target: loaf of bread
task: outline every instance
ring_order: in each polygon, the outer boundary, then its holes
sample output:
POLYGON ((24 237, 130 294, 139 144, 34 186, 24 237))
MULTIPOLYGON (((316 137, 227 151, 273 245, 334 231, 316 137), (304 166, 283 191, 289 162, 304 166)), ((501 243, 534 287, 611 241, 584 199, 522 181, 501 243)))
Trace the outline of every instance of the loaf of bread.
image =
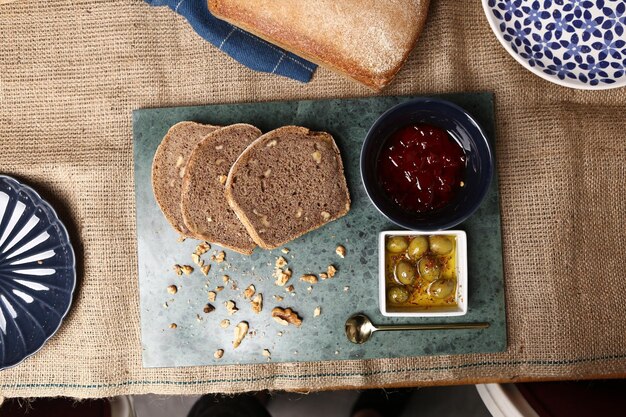
POLYGON ((176 124, 170 128, 157 149, 152 166, 152 185, 155 198, 166 219, 177 232, 185 236, 194 237, 185 225, 181 211, 181 195, 183 178, 188 159, 196 145, 210 133, 219 128, 218 126, 207 125, 187 121, 176 124))
POLYGON ((427 15, 429 0, 394 0, 390 1, 368 0, 291 0, 287 1, 273 0, 208 0, 209 9, 216 16, 283 48, 312 61, 344 74, 378 91, 389 83, 399 70, 413 48, 424 25, 427 15))
POLYGON ((228 174, 233 163, 246 148, 262 134, 256 127, 246 124, 234 124, 217 130, 211 133, 196 146, 189 158, 183 179, 181 208, 184 221, 187 227, 196 237, 231 249, 244 254, 251 254, 256 246, 244 227, 232 210, 226 200, 224 190, 228 174))
POLYGON ((273 249, 346 214, 350 208, 350 199, 340 153, 331 135, 323 132, 313 132, 303 127, 285 126, 265 134, 252 143, 239 157, 233 165, 228 176, 225 190, 226 198, 254 241, 262 248, 273 249))

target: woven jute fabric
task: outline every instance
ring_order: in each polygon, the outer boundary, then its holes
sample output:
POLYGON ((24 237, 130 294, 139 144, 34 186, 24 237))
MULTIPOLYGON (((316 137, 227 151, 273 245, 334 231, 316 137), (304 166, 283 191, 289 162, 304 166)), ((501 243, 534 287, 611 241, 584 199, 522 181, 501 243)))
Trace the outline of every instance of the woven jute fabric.
POLYGON ((500 45, 488 26, 479 0, 433 0, 425 31, 405 67, 383 94, 389 95, 492 91, 496 99, 498 169, 500 184, 509 348, 505 353, 375 360, 162 369, 143 369, 141 362, 131 124, 131 110, 138 108, 272 100, 367 96, 373 92, 322 68, 307 85, 277 76, 250 72, 198 37, 179 16, 165 9, 151 8, 139 0, 20 0, 0 7, 0 171, 34 185, 57 208, 71 232, 79 260, 79 285, 72 310, 58 333, 38 353, 16 367, 0 372, 0 395, 98 397, 129 393, 181 393, 232 392, 263 389, 315 390, 342 387, 442 384, 530 379, 572 379, 626 375, 626 311, 624 303, 626 244, 626 90, 576 91, 549 83, 523 69, 500 45))

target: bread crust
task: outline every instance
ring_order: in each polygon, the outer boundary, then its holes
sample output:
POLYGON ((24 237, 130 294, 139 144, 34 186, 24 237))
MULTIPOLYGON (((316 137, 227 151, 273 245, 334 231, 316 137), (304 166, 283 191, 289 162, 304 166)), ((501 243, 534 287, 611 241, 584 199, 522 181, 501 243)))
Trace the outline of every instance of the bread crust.
POLYGON ((342 217, 349 212, 351 204, 350 196, 345 177, 343 164, 340 152, 332 136, 325 132, 315 132, 300 126, 284 126, 267 133, 261 136, 245 149, 232 166, 227 179, 225 189, 226 198, 230 206, 233 210, 252 238, 259 247, 270 250, 277 248, 326 224, 342 217), (330 217, 327 221, 316 224, 289 237, 279 242, 274 243, 268 242, 262 238, 251 221, 246 212, 239 204, 233 194, 233 184, 237 171, 243 167, 248 163, 251 156, 259 147, 263 147, 277 136, 286 132, 295 133, 303 135, 312 136, 330 143, 335 154, 337 161, 341 188, 345 191, 346 205, 335 215, 330 217))
MULTIPOLYGON (((383 89, 394 77, 408 58, 422 31, 426 20, 430 0, 401 0, 388 4, 389 14, 402 17, 406 14, 410 14, 413 27, 396 27, 394 31, 403 31, 404 40, 396 48, 402 52, 387 61, 382 55, 375 62, 386 61, 384 70, 365 63, 366 54, 351 54, 337 45, 338 39, 315 39, 310 32, 303 31, 302 27, 298 28, 298 22, 294 20, 289 22, 279 21, 272 14, 272 10, 278 10, 288 5, 295 14, 292 18, 302 20, 310 24, 315 32, 315 22, 307 22, 306 6, 300 4, 311 3, 306 0, 297 0, 287 3, 258 0, 248 0, 243 7, 234 0, 208 0, 209 9, 214 15, 259 37, 311 61, 347 76, 363 84, 376 91, 383 89)), ((352 36, 338 42, 360 42, 358 29, 348 27, 343 29, 352 36)), ((356 0, 343 0, 344 7, 352 7, 355 16, 359 14, 359 7, 362 1, 356 0)), ((382 45, 372 45, 380 51, 369 51, 370 54, 380 53, 382 45)), ((381 41, 391 34, 387 33, 374 41, 381 41)), ((326 14, 331 19, 333 12, 329 10, 326 14)), ((387 32, 392 31, 391 27, 384 27, 387 32)))

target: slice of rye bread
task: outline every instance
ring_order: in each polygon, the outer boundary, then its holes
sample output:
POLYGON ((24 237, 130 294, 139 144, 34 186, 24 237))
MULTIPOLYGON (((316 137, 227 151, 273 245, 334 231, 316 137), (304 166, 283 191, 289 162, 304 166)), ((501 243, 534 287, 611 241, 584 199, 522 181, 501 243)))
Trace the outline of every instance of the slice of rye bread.
POLYGON ((346 182, 341 156, 332 136, 324 132, 314 132, 304 127, 286 126, 264 134, 247 148, 232 166, 226 185, 226 198, 254 241, 262 248, 273 249, 346 214, 350 208, 350 197, 346 182))
POLYGON ((254 126, 246 124, 235 124, 217 130, 210 134, 197 145, 189 159, 183 181, 181 209, 184 221, 189 230, 195 235, 203 239, 231 249, 244 254, 250 254, 256 246, 244 227, 230 207, 225 197, 224 190, 226 179, 232 165, 239 155, 254 141, 263 133, 254 126))
POLYGON ((182 182, 188 159, 196 145, 210 133, 217 130, 220 126, 207 125, 186 121, 175 124, 170 128, 158 147, 153 160, 152 169, 152 185, 155 198, 166 219, 177 232, 185 236, 194 237, 185 225, 181 211, 181 202, 182 182))

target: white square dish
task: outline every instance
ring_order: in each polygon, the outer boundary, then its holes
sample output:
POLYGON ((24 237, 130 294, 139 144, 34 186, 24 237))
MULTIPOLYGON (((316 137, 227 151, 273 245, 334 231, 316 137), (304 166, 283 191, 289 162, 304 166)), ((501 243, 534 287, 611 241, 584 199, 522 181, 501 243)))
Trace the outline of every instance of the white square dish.
POLYGON ((467 281, 468 277, 467 258, 467 243, 466 232, 459 230, 449 230, 433 232, 404 231, 387 231, 379 233, 379 304, 380 310, 383 316, 394 317, 438 317, 461 316, 467 314, 468 304, 468 286, 467 281), (424 236, 441 235, 454 236, 456 241, 456 251, 457 305, 452 307, 443 307, 430 310, 411 310, 407 309, 403 311, 389 311, 387 306, 386 289, 385 245, 386 237, 391 236, 418 236, 420 235, 424 236))

